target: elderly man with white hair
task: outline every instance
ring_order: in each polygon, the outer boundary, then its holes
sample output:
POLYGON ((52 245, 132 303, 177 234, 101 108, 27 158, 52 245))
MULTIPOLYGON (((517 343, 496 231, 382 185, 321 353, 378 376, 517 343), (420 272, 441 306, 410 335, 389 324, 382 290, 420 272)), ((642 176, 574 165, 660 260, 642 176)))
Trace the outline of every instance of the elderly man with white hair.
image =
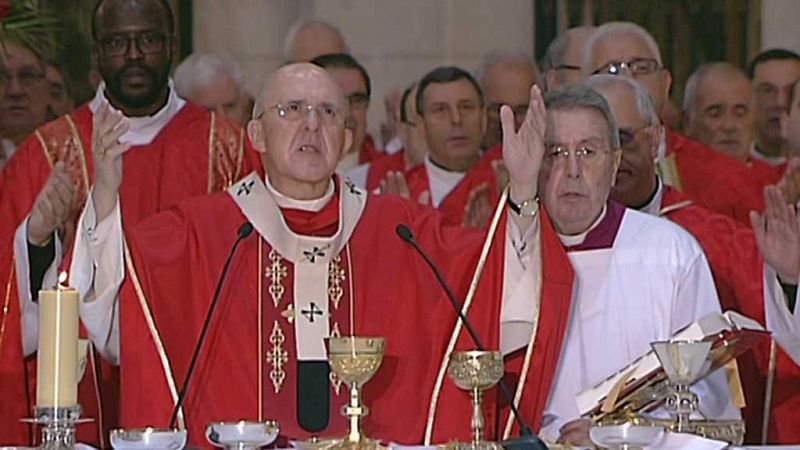
POLYGON ((235 60, 227 55, 217 54, 201 54, 195 53, 186 58, 176 69, 174 81, 177 94, 195 104, 215 113, 221 117, 225 117, 241 126, 245 126, 250 117, 253 100, 244 87, 241 68, 235 60))
MULTIPOLYGON (((702 206, 735 218, 748 225, 749 210, 763 210, 763 198, 760 192, 750 185, 751 176, 742 164, 699 143, 678 134, 667 127, 658 148, 659 170, 665 183, 674 187, 702 206)), ((662 119, 672 80, 669 70, 664 67, 657 43, 644 28, 629 22, 611 22, 600 26, 587 43, 583 53, 582 70, 583 77, 603 73, 632 78, 639 82, 648 92, 652 98, 657 112, 662 119)))
POLYGON ((284 40, 283 55, 285 61, 289 63, 296 62, 308 62, 322 55, 348 53, 349 49, 340 30, 331 24, 321 20, 303 20, 294 23, 290 28, 284 40))
MULTIPOLYGON (((589 421, 580 418, 576 403, 577 395, 625 367, 649 351, 651 342, 670 338, 674 333, 706 315, 720 310, 713 279, 700 246, 687 232, 671 223, 625 207, 609 199, 623 153, 615 120, 604 98, 587 86, 578 85, 548 93, 545 97, 547 116, 545 136, 545 155, 539 180, 539 191, 544 205, 575 269, 577 281, 573 296, 572 314, 562 350, 556 379, 542 423, 544 437, 575 445, 591 445, 588 437, 589 421)), ((732 404, 724 372, 718 372, 697 384, 703 414, 709 418, 739 418, 739 412, 732 404)))
POLYGON ((568 29, 558 35, 549 45, 544 56, 541 61, 541 67, 546 89, 553 90, 581 82, 581 65, 582 51, 585 44, 597 28, 590 26, 581 26, 568 29))
MULTIPOLYGON (((632 79, 607 75, 594 75, 586 81, 587 86, 593 88, 607 100, 617 122, 622 150, 622 160, 611 195, 614 200, 643 212, 668 219, 686 229, 697 239, 709 261, 723 310, 733 310, 759 321, 768 328, 773 328, 778 317, 785 319, 786 301, 775 271, 787 282, 794 284, 797 277, 787 265, 786 256, 776 247, 763 247, 764 257, 759 254, 756 238, 764 240, 769 233, 775 233, 775 223, 769 218, 771 227, 757 227, 755 235, 749 228, 729 218, 695 205, 671 187, 663 185, 656 173, 653 159, 657 151, 658 139, 662 129, 652 102, 646 90, 632 79)), ((762 425, 766 419, 772 431, 769 443, 792 442, 785 431, 777 432, 792 416, 800 401, 797 388, 800 378, 788 375, 797 367, 782 350, 778 357, 779 376, 770 394, 766 395, 769 343, 738 359, 746 403, 743 415, 746 422, 747 442, 756 443, 761 442, 762 425), (769 396, 776 399, 770 411, 769 396)), ((784 337, 776 332, 776 339, 785 343, 784 337)))

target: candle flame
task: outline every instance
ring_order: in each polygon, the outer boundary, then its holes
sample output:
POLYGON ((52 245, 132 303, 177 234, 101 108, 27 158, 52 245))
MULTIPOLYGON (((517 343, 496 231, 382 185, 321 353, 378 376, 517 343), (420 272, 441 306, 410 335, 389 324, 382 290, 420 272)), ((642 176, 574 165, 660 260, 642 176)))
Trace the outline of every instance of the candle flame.
POLYGON ((66 289, 67 285, 68 275, 66 271, 63 271, 59 273, 58 278, 58 284, 57 288, 60 289, 66 289))

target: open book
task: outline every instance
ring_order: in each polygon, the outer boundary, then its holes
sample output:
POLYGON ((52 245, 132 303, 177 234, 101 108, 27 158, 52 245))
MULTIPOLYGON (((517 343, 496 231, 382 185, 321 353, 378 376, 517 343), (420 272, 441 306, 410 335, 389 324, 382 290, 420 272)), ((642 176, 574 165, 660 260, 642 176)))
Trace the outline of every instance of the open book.
MULTIPOLYGON (((579 394, 576 398, 578 409, 582 416, 595 417, 610 412, 609 407, 616 411, 623 407, 634 412, 647 409, 660 401, 662 397, 659 392, 665 389, 666 377, 654 352, 651 350, 624 368, 592 387, 579 394)), ((733 311, 722 313, 713 313, 702 318, 674 334, 673 339, 692 340, 711 340, 713 344, 710 356, 712 363, 708 371, 700 379, 734 359, 761 341, 769 338, 769 333, 756 321, 733 311)))

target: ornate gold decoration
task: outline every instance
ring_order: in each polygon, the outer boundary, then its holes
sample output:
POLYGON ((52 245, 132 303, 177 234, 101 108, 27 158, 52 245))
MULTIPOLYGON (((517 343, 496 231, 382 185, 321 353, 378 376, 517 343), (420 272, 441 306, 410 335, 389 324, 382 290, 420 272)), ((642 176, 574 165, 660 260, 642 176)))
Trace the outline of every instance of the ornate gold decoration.
POLYGON ((270 265, 266 272, 266 277, 270 279, 271 283, 268 289, 273 301, 274 307, 277 308, 280 303, 285 290, 282 284, 282 280, 287 276, 287 269, 280 254, 273 249, 269 252, 270 265))
POLYGON ((277 321, 274 321, 274 323, 270 338, 271 349, 267 354, 267 363, 272 365, 269 376, 273 384, 275 394, 280 392, 281 388, 286 376, 284 366, 289 360, 288 352, 282 347, 285 340, 285 336, 277 321))
POLYGON ((281 311, 281 316, 285 318, 288 322, 288 323, 292 324, 295 318, 295 315, 294 306, 291 302, 282 313, 281 311))
MULTIPOLYGON (((341 379, 334 371, 331 371, 329 375, 329 379, 334 390, 337 396, 339 395, 343 381, 341 379)), ((341 337, 340 329, 337 321, 333 326, 332 331, 330 335, 333 338, 337 338, 341 337)))
POLYGON ((341 255, 336 255, 328 265, 328 296, 330 301, 333 305, 335 310, 338 310, 340 301, 343 295, 342 283, 345 279, 345 272, 341 265, 341 255))
POLYGON ((3 306, 2 311, 2 321, 0 321, 0 349, 2 348, 2 344, 4 337, 6 325, 7 320, 10 308, 10 303, 12 283, 15 278, 15 262, 13 256, 11 260, 9 278, 6 286, 5 293, 5 297, 3 306))

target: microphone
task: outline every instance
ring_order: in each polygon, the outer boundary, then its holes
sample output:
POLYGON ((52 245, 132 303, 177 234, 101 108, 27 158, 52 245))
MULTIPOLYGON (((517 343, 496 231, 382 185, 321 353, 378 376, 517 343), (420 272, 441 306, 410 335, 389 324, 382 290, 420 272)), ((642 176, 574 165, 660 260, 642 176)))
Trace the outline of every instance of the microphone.
MULTIPOLYGON (((485 346, 462 310, 461 306, 436 265, 414 239, 412 232, 405 224, 398 224, 395 229, 397 236, 414 248, 417 253, 421 256, 433 273, 437 281, 444 291, 446 296, 478 350, 485 351, 485 346)), ((520 431, 520 438, 509 440, 500 443, 507 450, 544 450, 548 448, 536 435, 532 433, 531 429, 524 421, 505 382, 501 379, 498 385, 503 396, 509 406, 520 431)))
POLYGON ((174 429, 177 420, 177 416, 184 401, 187 393, 190 381, 194 371, 210 325, 213 315, 218 303, 221 290, 225 280, 234 254, 239 244, 253 232, 253 226, 248 220, 239 227, 237 233, 237 237, 228 255, 217 283, 215 291, 207 311, 206 317, 195 347, 190 364, 176 403, 172 413, 169 425, 169 429, 174 429))

